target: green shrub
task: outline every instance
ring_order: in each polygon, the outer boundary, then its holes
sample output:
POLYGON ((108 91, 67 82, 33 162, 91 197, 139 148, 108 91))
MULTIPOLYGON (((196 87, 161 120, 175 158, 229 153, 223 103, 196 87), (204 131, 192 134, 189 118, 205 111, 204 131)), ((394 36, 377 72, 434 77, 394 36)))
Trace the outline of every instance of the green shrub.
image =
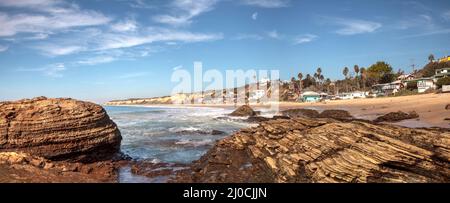
POLYGON ((443 77, 445 78, 441 78, 437 81, 436 85, 439 87, 437 88, 442 88, 443 85, 450 85, 450 77, 443 77))

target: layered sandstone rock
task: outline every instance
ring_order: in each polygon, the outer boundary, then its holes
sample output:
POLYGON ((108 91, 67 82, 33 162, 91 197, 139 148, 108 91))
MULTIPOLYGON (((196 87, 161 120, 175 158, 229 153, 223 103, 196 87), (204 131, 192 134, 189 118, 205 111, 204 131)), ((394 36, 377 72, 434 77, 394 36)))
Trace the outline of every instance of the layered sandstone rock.
POLYGON ((414 111, 407 113, 400 111, 396 112, 391 112, 375 119, 374 122, 396 122, 409 119, 419 118, 419 115, 414 111))
POLYGON ((48 99, 44 97, 21 100, 13 102, 4 102, 0 103, 0 151, 14 151, 23 152, 53 160, 68 160, 68 159, 89 161, 109 158, 120 150, 121 135, 116 125, 109 117, 102 107, 92 103, 79 101, 71 99, 48 99))
POLYGON ((263 122, 257 127, 241 130, 233 135, 220 141, 204 156, 200 160, 193 163, 190 169, 179 173, 173 181, 178 182, 319 182, 323 183, 336 182, 450 182, 450 133, 448 129, 413 129, 389 125, 372 124, 368 122, 358 121, 350 121, 346 122, 329 119, 318 119, 294 118, 289 120, 282 119, 263 122))
POLYGON ((250 116, 256 116, 258 113, 254 111, 251 107, 247 105, 244 105, 238 108, 229 115, 232 116, 241 117, 250 116))
POLYGON ((117 174, 116 172, 117 164, 110 161, 99 162, 87 164, 66 162, 64 161, 51 161, 41 157, 35 156, 20 152, 0 152, 0 183, 73 183, 94 182, 92 183, 101 182, 117 182, 117 174))

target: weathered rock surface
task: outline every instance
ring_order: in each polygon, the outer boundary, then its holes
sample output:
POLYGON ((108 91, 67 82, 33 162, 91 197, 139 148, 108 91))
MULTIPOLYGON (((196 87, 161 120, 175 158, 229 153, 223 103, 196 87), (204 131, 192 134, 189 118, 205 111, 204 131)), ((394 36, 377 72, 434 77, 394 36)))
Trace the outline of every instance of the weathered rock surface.
POLYGON ((41 157, 35 156, 20 152, 0 152, 0 183, 55 183, 98 182, 117 182, 117 176, 115 163, 108 161, 99 162, 87 164, 61 161, 51 161, 41 157))
POLYGON ((316 117, 321 118, 331 118, 339 120, 342 120, 353 119, 353 117, 348 111, 342 110, 324 110, 316 117))
POLYGON ((450 110, 450 104, 447 104, 445 108, 446 110, 450 110))
POLYGON ((396 112, 391 112, 375 119, 374 122, 396 122, 404 120, 417 118, 420 116, 414 111, 407 113, 400 111, 396 112))
POLYGON ((339 121, 331 119, 316 119, 294 118, 289 120, 280 119, 263 122, 257 127, 241 130, 233 135, 220 141, 205 155, 199 160, 194 162, 189 169, 178 173, 172 182, 319 182, 323 183, 334 182, 450 182, 450 133, 448 129, 414 129, 384 124, 373 124, 361 121, 339 121))
POLYGON ((205 130, 180 130, 182 131, 178 131, 174 133, 181 134, 191 134, 208 135, 221 135, 226 133, 224 131, 216 130, 207 131, 205 130))
POLYGON ((176 172, 175 171, 187 168, 187 165, 183 164, 169 163, 155 163, 143 161, 139 162, 138 162, 131 164, 131 172, 134 174, 144 176, 151 178, 152 178, 160 176, 167 176, 172 175, 176 172))
POLYGON ((282 115, 287 116, 293 118, 300 117, 313 118, 317 118, 319 115, 318 111, 311 109, 289 109, 281 112, 282 115))
POLYGON ((252 116, 256 116, 258 113, 254 111, 251 107, 247 105, 244 105, 238 108, 230 114, 228 115, 233 116, 239 117, 252 116))
POLYGON ((92 103, 79 101, 71 99, 48 99, 44 97, 21 100, 13 102, 4 102, 0 103, 0 151, 8 151, 25 152, 29 154, 42 157, 53 160, 75 160, 94 161, 112 158, 120 149, 121 135, 116 125, 109 117, 104 109, 100 106, 92 103))

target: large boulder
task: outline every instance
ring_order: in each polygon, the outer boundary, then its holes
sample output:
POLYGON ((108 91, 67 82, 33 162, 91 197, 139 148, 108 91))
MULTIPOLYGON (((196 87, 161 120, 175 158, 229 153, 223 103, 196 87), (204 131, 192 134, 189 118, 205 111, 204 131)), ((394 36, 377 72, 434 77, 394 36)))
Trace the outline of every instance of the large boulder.
POLYGON ((414 111, 407 113, 400 111, 396 112, 391 112, 384 115, 376 118, 374 121, 375 122, 396 122, 409 119, 419 118, 419 115, 414 111))
POLYGON ((252 109, 249 105, 244 105, 238 108, 230 114, 230 116, 243 117, 249 116, 253 116, 258 115, 258 113, 252 109))
POLYGON ((318 117, 319 115, 318 111, 311 109, 289 109, 281 112, 282 115, 287 116, 293 118, 299 117, 314 118, 318 117))
POLYGON ((243 129, 231 136, 220 141, 206 154, 198 161, 194 162, 188 170, 180 171, 172 182, 245 182, 309 182, 332 183, 370 182, 450 182, 450 132, 446 129, 415 129, 353 120, 341 121, 333 119, 318 119, 294 118, 289 120, 282 119, 263 122, 257 127, 243 129))
POLYGON ((325 110, 319 114, 318 117, 321 118, 331 118, 340 120, 353 119, 353 117, 348 111, 342 110, 325 110))
POLYGON ((13 102, 4 102, 0 103, 0 151, 12 151, 23 152, 53 160, 74 160, 93 161, 110 158, 120 151, 121 135, 119 130, 115 123, 111 120, 104 109, 97 104, 69 99, 48 99, 44 97, 21 100, 13 102))

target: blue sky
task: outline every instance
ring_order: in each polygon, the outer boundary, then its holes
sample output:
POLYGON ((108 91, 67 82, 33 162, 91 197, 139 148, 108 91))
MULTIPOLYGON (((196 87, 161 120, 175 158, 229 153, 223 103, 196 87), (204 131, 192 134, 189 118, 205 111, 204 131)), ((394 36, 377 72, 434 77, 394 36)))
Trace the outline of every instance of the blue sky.
POLYGON ((427 63, 427 57, 432 52, 437 58, 450 54, 450 0, 399 0, 395 1, 367 0, 342 0, 338 1, 292 0, 136 0, 20 0, 0 0, 0 100, 9 100, 39 96, 66 97, 102 102, 112 99, 168 95, 176 84, 169 80, 175 68, 193 69, 193 61, 202 61, 205 69, 279 69, 281 78, 288 79, 299 72, 312 73, 320 66, 325 76, 334 79, 342 78, 342 69, 357 64, 363 68, 380 60, 385 60, 395 68, 410 71, 412 62, 420 67, 427 63))

